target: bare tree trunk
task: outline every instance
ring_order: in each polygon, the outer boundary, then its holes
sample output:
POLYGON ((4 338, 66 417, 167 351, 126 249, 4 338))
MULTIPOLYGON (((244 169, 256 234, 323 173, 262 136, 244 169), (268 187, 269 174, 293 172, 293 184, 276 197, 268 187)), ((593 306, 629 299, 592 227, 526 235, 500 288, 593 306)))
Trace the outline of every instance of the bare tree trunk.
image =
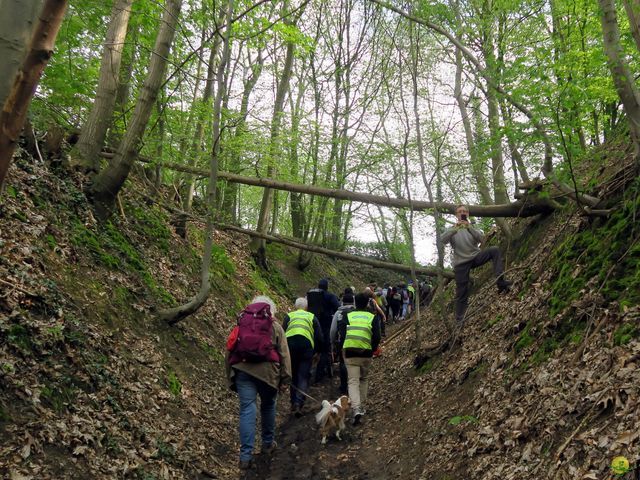
MULTIPOLYGON (((263 69, 264 59, 260 50, 254 62, 249 58, 251 65, 251 73, 244 83, 239 115, 234 135, 236 140, 240 141, 243 136, 247 134, 247 121, 249 101, 252 92, 258 81, 263 69)), ((225 186, 224 200, 222 206, 222 212, 228 216, 231 223, 237 223, 237 207, 238 183, 227 182, 225 186)), ((240 152, 234 151, 226 169, 234 173, 239 173, 240 159, 240 152)))
POLYGON ((28 45, 31 40, 34 27, 38 19, 38 15, 42 4, 42 0, 1 0, 0 5, 0 54, 3 64, 0 76, 0 107, 4 104, 11 90, 15 78, 26 54, 28 45))
POLYGON ((626 114, 638 162, 640 159, 640 96, 622 49, 620 41, 620 34, 617 20, 616 5, 615 0, 598 0, 601 11, 601 22, 603 31, 604 49, 615 87, 624 107, 626 114))
POLYGON ((22 64, 0 114, 0 193, 20 134, 23 127, 30 103, 46 65, 53 54, 54 44, 66 10, 68 1, 64 0, 46 0, 27 50, 27 55, 22 64))
POLYGON ((134 23, 129 21, 129 29, 126 36, 130 48, 123 50, 123 56, 120 71, 118 84, 112 118, 110 122, 110 127, 106 141, 110 145, 116 145, 121 141, 124 131, 126 131, 126 121, 127 107, 130 99, 133 80, 134 67, 138 57, 138 51, 137 46, 140 26, 138 22, 134 23), (121 128, 117 120, 121 118, 124 128, 121 128))
POLYGON ((625 10, 629 19, 630 27, 632 35, 636 44, 636 48, 640 51, 640 0, 623 0, 625 10))
MULTIPOLYGON (((422 177, 430 202, 434 201, 432 182, 427 177, 426 170, 424 148, 421 123, 419 113, 419 99, 418 78, 419 58, 420 46, 418 34, 413 24, 411 24, 411 61, 410 66, 412 85, 413 109, 414 119, 416 131, 416 141, 421 172, 422 177)), ((433 213, 435 227, 435 237, 437 249, 437 266, 442 267, 444 263, 444 247, 440 239, 442 232, 440 226, 442 220, 442 216, 439 208, 434 208, 433 213)), ((410 215, 413 217, 413 208, 410 215)))
MULTIPOLYGON (((275 173, 275 164, 280 145, 279 138, 285 99, 289 87, 294 59, 295 45, 294 41, 287 41, 286 53, 283 70, 277 86, 274 110, 271 122, 270 142, 267 160, 268 164, 267 171, 269 177, 275 173)), ((270 188, 266 188, 263 193, 260 211, 257 226, 257 230, 262 233, 267 233, 273 198, 273 193, 270 188)), ((266 267, 266 261, 265 242, 261 239, 254 239, 251 244, 251 249, 259 264, 266 267)))
MULTIPOLYGON (((526 182, 529 182, 529 176, 521 154, 519 150, 514 137, 509 127, 506 130, 506 135, 509 148, 510 154, 517 168, 517 171, 521 179, 526 182)), ((504 101, 500 101, 500 106, 504 124, 512 123, 512 118, 504 101)))
POLYGON ((122 55, 133 0, 118 0, 114 2, 101 61, 100 74, 94 102, 88 117, 82 129, 77 145, 79 158, 73 163, 86 171, 98 173, 100 164, 99 154, 102 149, 108 128, 113 115, 118 89, 119 77, 122 55))
MULTIPOLYGON (((190 147, 186 149, 185 154, 189 160, 187 165, 194 167, 200 157, 204 140, 205 126, 207 115, 213 95, 214 91, 216 69, 215 59, 221 42, 219 35, 216 35, 209 57, 207 75, 202 101, 202 109, 199 109, 197 117, 197 123, 194 131, 194 135, 190 147)), ((190 212, 195 190, 194 179, 187 175, 182 194, 182 208, 184 212, 190 212)), ((175 226, 177 234, 184 238, 187 236, 187 216, 181 216, 176 222, 175 226)), ((223 10, 217 24, 220 24, 223 19, 224 12, 223 10)))
POLYGON ((103 220, 110 216, 116 196, 124 184, 138 152, 139 146, 161 86, 164 80, 167 63, 181 8, 182 0, 166 0, 163 18, 156 39, 147 77, 141 91, 128 129, 119 146, 111 165, 95 177, 88 193, 95 207, 97 216, 103 220))
POLYGON ((231 54, 231 40, 232 20, 234 5, 234 0, 229 0, 226 6, 224 44, 222 56, 219 63, 216 76, 217 80, 217 88, 213 112, 213 145, 210 164, 210 171, 206 197, 207 207, 206 224, 204 238, 205 242, 201 267, 201 282, 199 292, 193 297, 186 304, 159 312, 159 318, 173 325, 179 322, 188 316, 198 311, 207 299, 211 288, 210 279, 210 268, 213 245, 213 237, 215 221, 216 187, 218 176, 220 145, 222 100, 226 90, 225 81, 225 73, 231 54))

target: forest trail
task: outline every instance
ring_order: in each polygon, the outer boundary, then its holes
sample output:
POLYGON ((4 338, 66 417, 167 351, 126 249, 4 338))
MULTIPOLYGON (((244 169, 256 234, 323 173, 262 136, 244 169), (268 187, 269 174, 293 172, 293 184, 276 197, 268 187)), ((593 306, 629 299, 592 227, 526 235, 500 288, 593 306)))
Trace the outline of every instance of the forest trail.
MULTIPOLYGON (((279 448, 270 455, 256 455, 254 467, 246 473, 241 473, 240 479, 245 480, 382 480, 390 477, 380 467, 379 448, 373 437, 373 426, 377 419, 375 408, 367 407, 367 414, 358 426, 352 426, 349 415, 346 422, 347 426, 340 442, 333 435, 329 437, 326 445, 322 445, 318 428, 315 419, 315 413, 320 410, 320 402, 325 399, 333 401, 339 397, 339 377, 335 374, 333 378, 311 386, 309 394, 319 401, 315 402, 308 399, 304 410, 305 414, 299 419, 289 413, 288 396, 281 396, 278 407, 279 424, 276 433, 279 448)), ((374 359, 373 372, 379 368, 379 359, 374 359)), ((336 364, 333 371, 337 371, 336 364)))

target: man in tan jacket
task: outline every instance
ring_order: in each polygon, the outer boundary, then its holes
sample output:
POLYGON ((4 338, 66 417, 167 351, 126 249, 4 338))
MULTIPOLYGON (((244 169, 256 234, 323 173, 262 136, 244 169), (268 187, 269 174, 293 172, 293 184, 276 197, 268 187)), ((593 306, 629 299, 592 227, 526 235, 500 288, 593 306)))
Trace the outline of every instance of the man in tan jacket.
POLYGON ((238 322, 237 338, 232 349, 228 351, 225 361, 229 387, 238 393, 240 404, 239 421, 240 443, 240 468, 244 470, 251 468, 253 461, 257 408, 257 397, 260 397, 262 453, 271 453, 276 446, 275 435, 275 423, 277 396, 278 391, 284 392, 291 381, 291 366, 290 355, 284 331, 280 324, 272 318, 276 311, 275 303, 267 296, 257 296, 240 315, 238 322))

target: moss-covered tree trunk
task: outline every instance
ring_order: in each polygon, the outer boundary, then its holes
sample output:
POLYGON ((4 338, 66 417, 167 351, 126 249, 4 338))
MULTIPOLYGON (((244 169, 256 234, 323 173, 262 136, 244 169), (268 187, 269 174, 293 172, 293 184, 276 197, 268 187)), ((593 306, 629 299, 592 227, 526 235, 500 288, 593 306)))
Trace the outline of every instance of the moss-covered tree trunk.
MULTIPOLYGON (((295 44, 292 40, 288 40, 286 47, 286 52, 283 69, 277 87, 273 113, 271 121, 269 149, 267 155, 267 176, 271 176, 275 174, 277 157, 280 151, 280 130, 284 108, 284 103, 289 87, 292 72, 295 50, 295 44)), ((273 200, 273 190, 269 188, 264 189, 257 226, 258 233, 267 233, 270 224, 271 212, 273 200)), ((266 266, 265 240, 254 238, 251 243, 251 248, 254 256, 260 265, 266 266)))
POLYGON ((599 0, 602 27, 604 40, 603 45, 611 75, 618 94, 623 104, 624 109, 627 115, 627 119, 637 158, 637 162, 640 162, 640 96, 632 74, 623 52, 620 40, 620 34, 617 17, 615 0, 599 0))
POLYGON ((166 0, 164 12, 151 57, 148 73, 138 98, 131 122, 121 142, 109 167, 105 169, 96 176, 88 190, 88 194, 94 205, 97 216, 102 220, 107 219, 111 214, 117 195, 127 178, 136 157, 153 108, 156 102, 160 88, 164 80, 167 64, 179 17, 182 4, 182 0, 166 0))
POLYGON ((204 236, 204 248, 201 266, 201 281, 198 293, 186 303, 180 306, 159 312, 159 318, 173 325, 194 313, 204 304, 208 297, 211 288, 210 277, 210 267, 213 248, 213 237, 215 221, 216 191, 218 176, 223 97, 226 90, 225 79, 225 72, 228 67, 231 54, 231 36, 234 1, 228 0, 225 11, 225 22, 226 26, 223 43, 223 52, 216 72, 217 86, 216 96, 214 101, 212 130, 213 142, 210 164, 210 169, 206 197, 206 224, 204 236))
POLYGON ((118 0, 114 2, 101 60, 100 74, 94 102, 82 130, 76 147, 79 155, 74 164, 89 172, 98 173, 100 164, 99 154, 102 149, 113 114, 117 95, 121 64, 125 41, 133 0, 118 0))
POLYGON ((15 78, 24 59, 42 4, 42 0, 2 0, 0 4, 0 59, 2 59, 2 66, 0 70, 0 107, 3 106, 11 90, 15 78))
POLYGON ((52 55, 56 38, 64 17, 68 2, 64 0, 46 0, 27 49, 27 54, 14 80, 8 97, 0 114, 0 190, 1 192, 18 139, 23 127, 31 101, 43 72, 52 55))

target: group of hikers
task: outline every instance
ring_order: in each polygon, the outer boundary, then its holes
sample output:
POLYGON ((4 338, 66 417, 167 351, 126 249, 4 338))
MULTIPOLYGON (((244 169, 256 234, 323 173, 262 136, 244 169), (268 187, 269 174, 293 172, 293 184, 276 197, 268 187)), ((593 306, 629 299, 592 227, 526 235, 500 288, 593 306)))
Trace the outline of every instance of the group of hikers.
POLYGON ((333 363, 339 363, 340 394, 348 394, 353 414, 353 424, 357 426, 364 415, 368 388, 368 374, 372 360, 382 339, 386 316, 370 287, 357 294, 351 286, 345 289, 341 299, 328 290, 328 279, 321 279, 317 288, 309 290, 306 296, 295 299, 293 311, 284 315, 282 325, 273 320, 277 310, 275 303, 268 296, 256 296, 242 312, 227 342, 226 366, 230 388, 238 393, 240 404, 240 469, 248 469, 252 466, 255 435, 258 396, 260 400, 262 453, 271 453, 277 444, 274 437, 277 393, 289 391, 292 414, 297 417, 302 416, 311 377, 318 383, 333 377, 333 363))
MULTIPOLYGON (((389 283, 382 287, 372 284, 357 294, 353 287, 346 287, 340 299, 329 291, 329 280, 321 279, 317 286, 295 300, 293 310, 285 315, 282 325, 274 320, 277 310, 275 303, 268 296, 256 296, 240 314, 236 325, 227 341, 226 371, 230 388, 238 393, 240 405, 239 424, 240 436, 240 468, 244 470, 252 467, 257 413, 257 398, 260 397, 262 453, 270 454, 276 447, 275 434, 276 403, 278 392, 284 393, 289 390, 292 416, 302 416, 311 377, 317 382, 333 377, 333 365, 337 362, 340 380, 340 395, 348 395, 351 403, 353 425, 358 425, 364 416, 368 390, 368 376, 373 357, 377 356, 387 323, 408 318, 412 315, 415 301, 429 303, 432 291, 428 283, 420 284, 418 290, 411 284, 392 287, 389 283)), ((477 246, 483 241, 483 234, 470 224, 468 206, 461 205, 456 208, 456 224, 442 235, 442 241, 452 245, 454 256, 453 263, 456 286, 455 318, 459 327, 463 327, 469 294, 469 275, 471 270, 492 261, 499 293, 508 291, 511 285, 504 275, 501 251, 495 246, 482 250, 477 246)))

